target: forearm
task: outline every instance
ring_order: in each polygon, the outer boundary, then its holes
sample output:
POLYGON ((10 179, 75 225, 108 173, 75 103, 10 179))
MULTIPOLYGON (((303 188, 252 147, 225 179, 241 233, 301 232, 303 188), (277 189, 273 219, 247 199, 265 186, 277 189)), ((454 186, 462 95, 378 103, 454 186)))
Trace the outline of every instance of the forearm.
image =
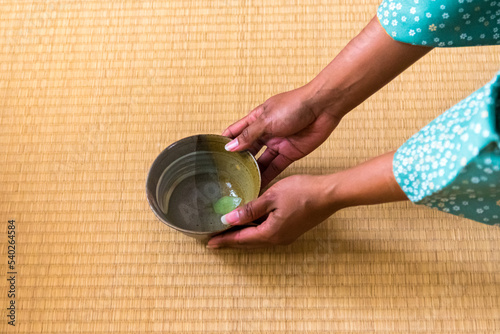
POLYGON ((336 210, 352 206, 376 204, 407 200, 406 196, 396 181, 392 169, 392 161, 395 152, 389 152, 368 161, 350 169, 337 173, 325 176, 328 180, 325 180, 326 189, 324 198, 329 201, 331 206, 336 210))
POLYGON ((432 48, 412 45, 395 41, 387 34, 375 16, 359 35, 354 38, 322 72, 307 85, 311 97, 309 103, 316 113, 327 112, 337 117, 342 117, 389 82, 423 56, 432 50, 432 48))

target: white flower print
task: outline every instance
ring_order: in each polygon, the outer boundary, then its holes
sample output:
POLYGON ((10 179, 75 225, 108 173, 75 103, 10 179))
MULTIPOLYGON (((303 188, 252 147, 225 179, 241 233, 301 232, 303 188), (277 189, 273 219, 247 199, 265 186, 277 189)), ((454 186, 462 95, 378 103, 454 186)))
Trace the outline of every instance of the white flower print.
POLYGON ((478 19, 478 23, 479 22, 481 23, 485 21, 485 17, 481 17, 478 19))
POLYGON ((414 7, 413 6, 410 10, 411 15, 412 14, 415 14, 416 12, 416 8, 414 7))
POLYGON ((464 19, 468 19, 470 16, 470 14, 466 13, 468 14, 465 14, 461 17, 464 19))
POLYGON ((388 25, 389 24, 389 20, 388 19, 384 19, 383 22, 384 25, 388 25))
POLYGON ((427 12, 426 15, 427 18, 429 18, 433 15, 431 13, 427 12))
POLYGON ((402 6, 401 2, 400 4, 399 2, 396 6, 397 11, 398 10, 401 10, 402 6))
POLYGON ((396 4, 394 3, 390 3, 389 8, 390 10, 394 10, 396 6, 396 4))
POLYGON ((406 16, 402 16, 401 19, 402 22, 406 22, 407 19, 406 16))
POLYGON ((391 24, 393 25, 391 26, 397 26, 398 21, 396 20, 392 20, 391 24))
POLYGON ((417 22, 419 21, 419 16, 415 16, 414 20, 417 22))
POLYGON ((440 8, 442 10, 443 10, 447 7, 445 5, 441 5, 440 8))
POLYGON ((443 13, 442 15, 443 19, 448 19, 449 18, 449 14, 447 13, 443 13))
MULTIPOLYGON (((484 141, 491 140, 493 135, 487 121, 491 112, 487 98, 491 99, 491 88, 468 98, 454 107, 445 117, 437 119, 421 130, 416 140, 410 140, 399 149, 399 157, 394 159, 394 176, 410 199, 418 204, 422 204, 481 222, 498 223, 500 212, 497 206, 490 204, 492 194, 497 202, 500 197, 500 164, 489 159, 490 165, 486 164, 488 159, 480 160, 484 141), (484 185, 484 192, 479 191, 480 185, 484 185), (484 201, 478 206, 480 197, 484 201), (488 189, 494 189, 493 193, 488 189)), ((455 24, 450 26, 444 18, 438 18, 429 22, 425 16, 423 21, 428 24, 422 28, 416 25, 405 30, 413 37, 424 35, 430 31, 432 38, 420 38, 415 40, 415 44, 440 46, 454 46, 454 40, 483 42, 488 37, 500 42, 500 29, 493 31, 494 27, 500 27, 492 24, 491 34, 475 30, 473 35, 469 35, 469 27, 473 24, 483 25, 491 14, 479 22, 480 15, 475 16, 473 6, 458 16, 460 21, 465 14, 469 14, 470 25, 461 27, 455 24), (447 28, 450 37, 441 40, 432 34, 447 28), (453 29, 458 32, 453 34, 453 29)), ((398 25, 406 24, 412 17, 405 16, 398 25)), ((476 1, 484 7, 483 1, 476 1)), ((388 29, 389 35, 396 26, 392 29, 388 29)), ((415 13, 420 12, 417 7, 415 13)), ((460 25, 466 24, 465 20, 460 25)))
POLYGON ((393 36, 391 37, 396 37, 397 36, 397 32, 395 31, 393 31, 391 35, 393 36))

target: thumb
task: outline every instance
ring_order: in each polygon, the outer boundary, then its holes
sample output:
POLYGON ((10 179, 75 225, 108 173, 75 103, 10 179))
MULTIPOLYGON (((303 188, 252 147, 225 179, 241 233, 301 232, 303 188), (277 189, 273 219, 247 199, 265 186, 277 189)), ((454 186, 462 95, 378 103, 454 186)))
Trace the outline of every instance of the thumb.
POLYGON ((271 202, 265 194, 260 197, 240 207, 221 217, 222 223, 228 225, 243 225, 254 221, 268 213, 271 206, 271 202))

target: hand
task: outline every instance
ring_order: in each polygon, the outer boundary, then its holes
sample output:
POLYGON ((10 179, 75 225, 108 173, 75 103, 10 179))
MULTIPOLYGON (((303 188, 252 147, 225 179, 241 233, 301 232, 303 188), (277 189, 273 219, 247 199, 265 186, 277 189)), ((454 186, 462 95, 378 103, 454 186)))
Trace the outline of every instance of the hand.
POLYGON ((357 36, 309 83, 301 88, 274 96, 255 109, 248 115, 225 130, 222 134, 235 139, 228 148, 232 151, 246 149, 256 154, 265 144, 267 148, 259 159, 262 172, 263 187, 294 161, 298 160, 311 152, 324 142, 338 124, 342 117, 430 51, 432 48, 411 45, 395 41, 385 31, 375 16, 361 33, 357 36))
POLYGON ((311 89, 307 85, 300 88, 271 97, 263 104, 251 111, 248 115, 227 128, 222 135, 235 139, 226 146, 231 151, 249 149, 254 156, 264 145, 268 146, 258 160, 262 175, 262 189, 293 162, 307 155, 323 143, 339 123, 341 118, 331 113, 318 112, 312 108, 310 93, 311 89))
POLYGON ((244 225, 267 215, 263 223, 254 227, 247 227, 237 231, 229 231, 214 237, 208 243, 207 248, 233 247, 238 248, 253 248, 277 245, 287 245, 340 209, 353 206, 375 204, 397 201, 407 200, 406 196, 399 186, 392 172, 392 163, 394 152, 389 152, 350 169, 335 174, 323 176, 296 175, 281 180, 267 190, 262 196, 231 212, 223 217, 225 221, 231 225, 244 225))
POLYGON ((277 245, 287 245, 291 243, 304 233, 317 225, 334 213, 338 208, 331 201, 331 187, 334 183, 327 180, 328 176, 293 175, 278 182, 271 187, 259 198, 239 208, 224 216, 226 222, 234 226, 247 224, 267 214, 267 219, 260 225, 253 227, 247 227, 237 231, 228 232, 214 237, 209 241, 207 247, 212 248, 228 247, 243 248, 253 248, 277 245))

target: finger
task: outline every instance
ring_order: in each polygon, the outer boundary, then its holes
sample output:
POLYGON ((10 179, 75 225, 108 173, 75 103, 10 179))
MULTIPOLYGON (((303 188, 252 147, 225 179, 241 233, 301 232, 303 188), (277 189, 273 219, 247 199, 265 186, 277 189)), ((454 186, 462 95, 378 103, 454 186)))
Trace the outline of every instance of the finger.
POLYGON ((228 128, 223 131, 222 135, 225 136, 232 138, 235 138, 242 133, 243 130, 255 121, 262 112, 263 110, 262 104, 254 109, 247 115, 238 121, 229 126, 228 128))
POLYGON ((234 151, 240 151, 252 148, 255 142, 259 141, 262 138, 266 128, 262 121, 259 119, 244 129, 238 136, 225 146, 225 150, 233 152, 234 151))
POLYGON ((259 158, 257 162, 261 171, 262 171, 266 170, 273 160, 279 155, 278 151, 273 150, 268 147, 259 158))
POLYGON ((223 131, 222 136, 224 136, 229 137, 234 139, 237 136, 242 132, 244 128, 248 127, 250 125, 249 118, 250 115, 247 115, 231 125, 223 131))
POLYGON ((239 151, 249 149, 253 146, 255 142, 261 142, 262 137, 265 132, 266 128, 265 121, 260 117, 259 117, 262 113, 264 107, 259 107, 252 112, 246 119, 242 120, 242 123, 236 128, 230 129, 232 134, 238 133, 240 129, 242 131, 229 143, 225 147, 227 151, 239 151))
POLYGON ((259 226, 254 227, 249 227, 236 231, 227 232, 216 236, 208 241, 207 248, 215 249, 224 247, 249 249, 270 246, 265 235, 265 230, 259 226))
POLYGON ((236 209, 221 217, 222 223, 229 225, 243 225, 254 221, 270 212, 271 205, 271 201, 267 195, 263 193, 263 195, 252 201, 236 209))
POLYGON ((261 188, 265 187, 276 177, 294 161, 290 159, 281 154, 280 154, 268 165, 266 169, 261 172, 261 188))

